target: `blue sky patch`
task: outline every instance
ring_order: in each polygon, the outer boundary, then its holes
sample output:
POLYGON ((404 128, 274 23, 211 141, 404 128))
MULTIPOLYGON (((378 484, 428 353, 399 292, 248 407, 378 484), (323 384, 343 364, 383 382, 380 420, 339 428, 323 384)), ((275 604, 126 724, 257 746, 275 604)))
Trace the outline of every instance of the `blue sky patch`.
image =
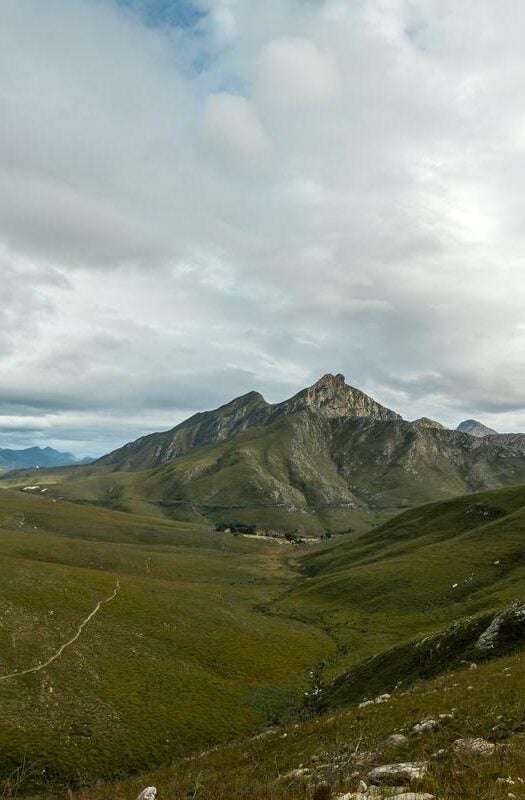
POLYGON ((192 28, 204 15, 203 10, 198 9, 191 0, 113 0, 120 6, 132 9, 139 14, 147 25, 154 26, 173 26, 181 28, 192 28))

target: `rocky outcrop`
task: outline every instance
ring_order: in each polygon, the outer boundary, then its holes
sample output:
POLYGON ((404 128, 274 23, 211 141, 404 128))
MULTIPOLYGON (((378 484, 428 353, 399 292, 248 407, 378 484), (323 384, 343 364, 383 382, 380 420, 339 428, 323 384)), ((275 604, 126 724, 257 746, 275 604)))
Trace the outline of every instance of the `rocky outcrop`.
POLYGON ((275 406, 271 416, 272 421, 283 415, 287 416, 303 411, 312 411, 328 418, 364 418, 378 420, 400 420, 401 416, 395 412, 383 406, 365 393, 346 384, 343 374, 334 375, 327 374, 310 387, 301 391, 288 400, 275 406))
MULTIPOLYGON (((377 694, 376 700, 360 699, 374 696, 376 692, 390 690, 404 680, 406 673, 425 679, 432 678, 451 668, 462 667, 470 662, 470 669, 477 669, 476 659, 491 658, 510 653, 525 644, 525 602, 517 601, 494 616, 487 614, 462 620, 454 623, 444 630, 404 644, 367 659, 357 665, 325 686, 316 698, 316 705, 320 710, 356 702, 362 709, 381 700, 389 694, 377 694)), ((417 723, 411 730, 414 735, 429 733, 453 718, 451 714, 443 713, 437 718, 429 718, 417 723)))
MULTIPOLYGON (((450 430, 426 418, 409 423, 364 393, 346 384, 343 375, 327 375, 286 401, 271 405, 257 392, 248 393, 215 410, 197 414, 171 430, 144 437, 108 455, 88 467, 77 467, 50 490, 49 496, 84 499, 86 493, 81 481, 101 476, 101 481, 90 481, 89 493, 96 485, 97 500, 123 511, 138 500, 154 504, 164 515, 175 518, 209 520, 215 523, 254 522, 261 527, 320 533, 346 531, 363 524, 363 512, 386 513, 460 495, 525 482, 525 438, 490 436, 481 438, 450 430), (133 497, 128 496, 131 484, 114 472, 150 472, 133 484, 133 497)), ((36 483, 36 476, 27 476, 27 485, 36 483)), ((473 505, 473 515, 482 512, 473 505)))
POLYGON ((495 617, 487 628, 479 637, 475 645, 476 649, 485 653, 503 649, 505 645, 511 643, 517 639, 525 640, 525 603, 516 601, 513 605, 503 611, 495 617))

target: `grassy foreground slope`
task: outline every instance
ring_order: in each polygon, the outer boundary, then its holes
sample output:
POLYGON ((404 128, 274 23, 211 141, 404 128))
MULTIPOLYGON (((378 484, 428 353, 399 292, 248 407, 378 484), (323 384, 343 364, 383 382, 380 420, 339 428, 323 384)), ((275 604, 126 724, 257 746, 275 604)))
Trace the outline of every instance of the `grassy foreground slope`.
POLYGON ((283 561, 281 546, 229 537, 220 538, 197 526, 156 520, 6 491, 0 493, 0 774, 3 781, 24 771, 24 790, 72 786, 132 773, 167 761, 181 754, 255 731, 289 706, 307 685, 309 666, 331 652, 331 641, 317 629, 294 621, 269 617, 254 608, 286 588, 296 577, 283 561), (61 646, 70 641, 101 600, 106 600, 81 631, 77 639, 60 653, 61 646), (44 668, 10 677, 49 661, 58 652, 59 656, 44 668))
POLYGON ((396 690, 388 702, 363 708, 352 707, 330 713, 303 723, 275 729, 264 736, 234 744, 175 763, 168 769, 148 773, 136 779, 80 792, 74 800, 134 800, 145 785, 157 785, 160 800, 182 797, 198 797, 202 800, 294 800, 312 798, 316 785, 328 783, 328 791, 317 796, 336 798, 338 794, 357 791, 360 780, 368 781, 368 772, 376 766, 407 761, 428 762, 428 771, 422 779, 411 785, 410 790, 430 793, 440 800, 497 800, 525 797, 525 660, 522 653, 480 665, 476 670, 465 668, 430 681, 420 681, 409 690, 396 690), (456 752, 453 743, 463 737, 482 737, 495 746, 487 758, 456 752), (412 734, 412 726, 429 717, 439 722, 436 728, 419 736, 412 734), (388 746, 384 741, 393 733, 406 735, 406 741, 398 746, 388 746), (299 768, 305 770, 303 777, 294 777, 291 773, 299 768))
POLYGON ((525 487, 517 487, 462 497, 448 502, 428 505, 402 514, 367 535, 321 552, 306 555, 302 560, 306 579, 275 602, 272 609, 325 628, 338 643, 340 655, 327 671, 327 678, 364 659, 421 635, 441 630, 456 620, 493 611, 524 595, 525 579, 525 487))
POLYGON ((525 797, 525 687, 523 617, 518 623, 512 654, 485 660, 496 653, 477 651, 475 668, 461 662, 461 656, 472 656, 468 646, 487 628, 493 614, 525 594, 525 488, 517 488, 470 496, 409 511, 358 540, 304 556, 305 580, 275 602, 272 609, 323 625, 337 639, 340 649, 324 676, 328 679, 353 664, 346 680, 343 674, 323 689, 320 703, 333 706, 329 712, 186 760, 176 762, 168 769, 143 775, 141 779, 82 792, 76 800, 133 800, 146 784, 157 785, 160 798, 197 796, 203 800, 326 798, 355 791, 374 766, 409 761, 426 761, 429 771, 409 789, 433 794, 439 800, 494 800, 525 797), (493 749, 484 757, 458 751, 453 743, 464 738, 483 737, 493 749), (392 696, 386 702, 359 707, 355 702, 371 697, 388 688, 392 696), (418 736, 411 729, 429 717, 436 721, 435 727, 418 736), (389 745, 385 740, 393 733, 407 736, 399 745, 389 745), (417 679, 418 670, 437 673, 432 680, 417 679), (324 784, 323 794, 315 795, 317 785, 324 784))

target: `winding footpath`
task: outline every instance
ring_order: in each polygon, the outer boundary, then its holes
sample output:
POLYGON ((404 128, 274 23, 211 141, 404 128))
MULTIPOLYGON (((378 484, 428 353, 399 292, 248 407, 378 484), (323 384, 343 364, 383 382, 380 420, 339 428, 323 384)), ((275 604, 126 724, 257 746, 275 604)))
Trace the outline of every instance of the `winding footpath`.
POLYGON ((115 588, 110 596, 99 601, 95 607, 85 619, 80 624, 74 636, 66 642, 60 646, 58 650, 47 660, 33 667, 24 670, 16 671, 0 677, 0 683, 9 679, 41 671, 50 665, 62 655, 64 651, 77 641, 86 625, 93 619, 103 605, 110 603, 117 595, 120 589, 120 582, 117 576, 115 588))

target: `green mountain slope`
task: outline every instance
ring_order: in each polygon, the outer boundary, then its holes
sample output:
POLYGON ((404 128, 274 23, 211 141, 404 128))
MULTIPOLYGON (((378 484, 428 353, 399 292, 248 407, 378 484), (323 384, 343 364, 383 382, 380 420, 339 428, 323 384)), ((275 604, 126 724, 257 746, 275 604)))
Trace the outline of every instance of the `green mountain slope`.
MULTIPOLYGON (((388 701, 363 708, 349 707, 304 722, 276 728, 258 737, 199 754, 157 772, 149 771, 139 778, 105 786, 98 786, 74 796, 75 800, 135 800, 144 786, 155 785, 161 798, 198 796, 204 800, 226 800, 246 798, 284 800, 314 797, 328 800, 352 793, 349 800, 392 795, 387 788, 357 794, 361 780, 370 786, 369 773, 374 767, 401 762, 425 763, 427 770, 423 776, 405 788, 403 792, 421 792, 445 800, 509 800, 509 793, 520 800, 524 797, 523 700, 525 693, 525 659, 522 653, 478 665, 476 671, 466 667, 432 680, 419 682, 409 690, 401 689, 394 692, 388 701), (490 744, 485 757, 460 750, 454 743, 459 739, 481 738, 490 744), (436 727, 420 735, 413 734, 413 726, 426 719, 434 719, 436 727), (397 743, 388 740, 394 733, 398 738, 397 743)), ((406 800, 417 800, 413 795, 405 796, 406 800)))
POLYGON ((267 425, 250 428, 213 445, 198 448, 162 466, 142 472, 131 472, 100 463, 86 467, 33 474, 15 473, 5 482, 22 489, 38 479, 38 486, 54 498, 65 497, 77 501, 101 504, 115 509, 208 523, 252 523, 261 529, 296 529, 311 534, 352 529, 355 533, 371 528, 403 509, 472 492, 525 482, 525 458, 521 443, 493 441, 399 419, 339 418, 304 410, 267 425))
POLYGON ((170 431, 147 436, 112 453, 89 466, 42 471, 21 471, 4 476, 4 484, 24 489, 35 484, 54 497, 99 504, 114 509, 203 523, 250 523, 261 529, 297 530, 312 535, 329 532, 368 530, 403 509, 464 494, 525 482, 525 437, 521 434, 490 435, 482 438, 447 429, 426 417, 409 423, 360 391, 345 384, 343 376, 324 375, 318 382, 282 403, 270 405, 254 391, 218 409, 196 415, 170 431))
POLYGON ((448 502, 428 505, 404 513, 367 535, 322 552, 306 555, 301 561, 307 578, 274 604, 274 610, 295 614, 298 619, 323 626, 338 643, 340 655, 326 673, 327 679, 371 656, 425 635, 441 631, 455 621, 491 613, 523 596, 525 584, 525 488, 517 487, 458 498, 448 502))

